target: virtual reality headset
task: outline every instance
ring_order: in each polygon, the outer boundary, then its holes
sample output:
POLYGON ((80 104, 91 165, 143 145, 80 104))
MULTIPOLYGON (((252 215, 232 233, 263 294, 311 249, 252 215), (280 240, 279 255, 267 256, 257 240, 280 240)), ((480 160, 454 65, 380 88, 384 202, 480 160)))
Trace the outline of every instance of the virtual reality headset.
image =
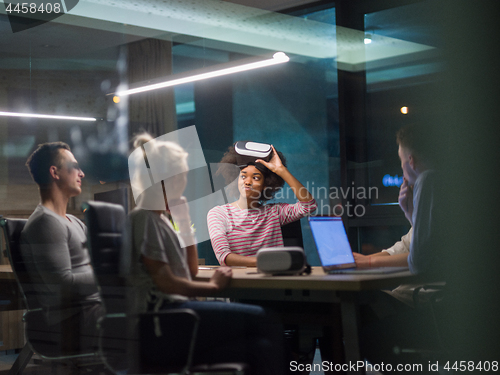
POLYGON ((310 269, 307 270, 308 266, 304 250, 300 247, 281 246, 283 247, 277 247, 263 248, 258 251, 256 256, 257 264, 257 270, 262 273, 273 275, 287 275, 300 274, 303 272, 310 273, 310 269))
POLYGON ((255 160, 260 159, 266 161, 270 160, 272 156, 272 149, 271 145, 262 143, 251 142, 243 141, 239 141, 235 143, 234 148, 237 155, 236 157, 238 166, 242 167, 251 164, 255 164, 255 160))

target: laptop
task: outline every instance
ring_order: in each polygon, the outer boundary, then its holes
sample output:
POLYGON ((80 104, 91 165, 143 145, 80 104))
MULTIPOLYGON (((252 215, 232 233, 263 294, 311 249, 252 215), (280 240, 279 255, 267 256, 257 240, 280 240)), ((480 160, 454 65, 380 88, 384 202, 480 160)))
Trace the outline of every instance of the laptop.
POLYGON ((309 217, 309 223, 323 269, 326 273, 380 274, 407 271, 409 267, 389 267, 357 268, 342 220, 340 217, 309 217))

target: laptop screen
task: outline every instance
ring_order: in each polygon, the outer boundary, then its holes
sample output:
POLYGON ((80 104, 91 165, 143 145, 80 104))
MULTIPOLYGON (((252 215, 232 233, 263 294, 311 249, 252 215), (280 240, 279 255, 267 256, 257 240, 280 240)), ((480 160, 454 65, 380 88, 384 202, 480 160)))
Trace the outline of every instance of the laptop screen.
POLYGON ((337 217, 310 217, 309 222, 320 260, 323 267, 326 270, 349 268, 355 267, 355 262, 343 223, 341 218, 337 217))

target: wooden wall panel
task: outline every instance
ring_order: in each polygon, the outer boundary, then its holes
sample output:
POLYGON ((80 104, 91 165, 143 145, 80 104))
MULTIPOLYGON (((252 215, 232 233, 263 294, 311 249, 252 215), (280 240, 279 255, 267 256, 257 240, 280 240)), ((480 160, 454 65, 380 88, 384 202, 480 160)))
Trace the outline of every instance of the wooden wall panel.
POLYGON ((23 347, 25 343, 24 330, 24 323, 22 319, 25 310, 16 310, 12 311, 0 311, 0 351, 15 349, 19 349, 23 347))

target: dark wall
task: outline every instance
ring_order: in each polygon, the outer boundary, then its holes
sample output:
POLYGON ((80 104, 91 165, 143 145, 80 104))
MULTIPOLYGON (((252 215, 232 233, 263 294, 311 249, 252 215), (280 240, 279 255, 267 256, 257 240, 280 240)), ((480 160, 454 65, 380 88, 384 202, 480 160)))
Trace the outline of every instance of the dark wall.
POLYGON ((446 164, 441 200, 445 201, 447 216, 443 224, 443 262, 452 292, 445 318, 451 333, 450 344, 461 360, 469 359, 498 360, 498 349, 500 345, 500 321, 495 317, 500 309, 498 291, 500 258, 498 228, 500 221, 500 202, 498 195, 500 160, 499 150, 500 138, 498 113, 495 109, 498 105, 500 81, 498 71, 500 64, 498 44, 500 4, 495 0, 478 1, 443 1, 447 16, 443 18, 447 50, 447 82, 435 96, 441 105, 438 114, 441 123, 443 146, 442 157, 446 164))

